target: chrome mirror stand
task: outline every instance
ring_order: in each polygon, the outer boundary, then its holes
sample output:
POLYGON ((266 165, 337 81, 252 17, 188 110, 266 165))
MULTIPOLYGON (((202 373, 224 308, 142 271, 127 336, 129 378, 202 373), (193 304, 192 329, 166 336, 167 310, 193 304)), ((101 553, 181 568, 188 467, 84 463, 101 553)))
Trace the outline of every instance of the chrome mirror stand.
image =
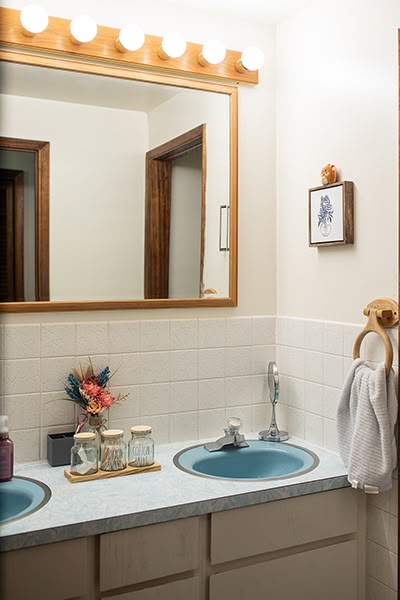
POLYGON ((276 408, 279 398, 279 373, 277 365, 274 361, 271 361, 268 366, 268 383, 272 408, 272 416, 270 425, 268 429, 259 432, 259 439, 265 441, 283 442, 289 439, 289 435, 288 432, 279 430, 276 419, 276 408))

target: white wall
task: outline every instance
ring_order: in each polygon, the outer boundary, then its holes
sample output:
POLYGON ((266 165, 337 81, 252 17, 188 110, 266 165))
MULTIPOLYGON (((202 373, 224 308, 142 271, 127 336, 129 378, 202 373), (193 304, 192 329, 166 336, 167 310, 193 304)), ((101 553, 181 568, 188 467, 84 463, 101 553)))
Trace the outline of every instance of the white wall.
POLYGON ((201 196, 202 182, 202 154, 201 149, 197 148, 182 155, 172 162, 171 187, 171 215, 170 238, 169 275, 169 298, 190 298, 199 297, 201 275, 200 271, 201 251, 201 207, 202 200, 201 196))
POLYGON ((148 125, 146 113, 31 98, 2 95, 1 100, 2 116, 0 134, 6 136, 46 141, 50 142, 50 300, 71 300, 143 298, 144 175, 145 171, 144 156, 148 146, 148 125), (130 262, 126 257, 134 257, 130 262))
MULTIPOLYGON (((266 58, 258 86, 241 86, 239 92, 239 307, 235 309, 193 309, 154 311, 122 311, 81 313, 81 319, 164 318, 198 316, 216 317, 232 315, 275 314, 275 212, 274 205, 275 183, 275 106, 274 90, 275 68, 275 28, 246 22, 226 16, 220 17, 187 9, 179 8, 154 0, 149 0, 132 3, 122 0, 115 0, 112 4, 93 0, 60 2, 55 0, 45 0, 41 3, 51 15, 68 18, 82 12, 83 8, 101 24, 117 27, 126 22, 139 22, 147 33, 161 35, 169 29, 184 31, 190 41, 201 42, 208 38, 223 37, 229 48, 240 50, 251 44, 259 45, 264 51, 266 58)), ((2 318, 4 322, 17 322, 38 321, 40 316, 33 314, 27 315, 7 315, 2 318)), ((3 5, 14 8, 21 8, 24 4, 19 0, 7 0, 3 5)), ((60 314, 48 313, 39 319, 60 320, 60 314)), ((65 318, 76 318, 76 315, 65 314, 65 318)))
POLYGON ((334 3, 323 0, 313 3, 277 28, 277 267, 277 294, 278 314, 352 322, 359 322, 363 309, 371 300, 384 296, 397 297, 397 283, 398 109, 397 30, 400 25, 400 5, 398 0, 384 0, 378 4, 370 0, 338 0, 334 3), (341 179, 354 181, 354 245, 309 249, 307 212, 308 188, 320 185, 320 170, 328 162, 333 163, 340 169, 341 179))

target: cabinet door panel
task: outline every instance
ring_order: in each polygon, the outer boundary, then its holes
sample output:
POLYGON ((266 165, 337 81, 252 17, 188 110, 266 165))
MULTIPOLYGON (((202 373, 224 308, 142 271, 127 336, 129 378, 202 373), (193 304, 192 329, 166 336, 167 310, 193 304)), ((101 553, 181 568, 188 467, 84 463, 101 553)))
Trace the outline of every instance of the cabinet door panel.
POLYGON ((134 584, 195 569, 199 562, 199 518, 195 517, 105 534, 100 537, 100 590, 103 591, 134 584))
POLYGON ((199 600, 199 578, 192 578, 190 579, 182 580, 137 591, 134 591, 119 595, 113 596, 107 596, 107 600, 199 600))
POLYGON ((223 573, 211 576, 210 581, 210 600, 220 600, 226 598, 230 600, 243 600, 243 598, 257 598, 261 600, 270 600, 270 598, 320 600, 355 600, 357 596, 357 545, 355 541, 350 541, 269 561, 223 573))
POLYGON ((0 594, 2 598, 9 600, 64 600, 81 597, 87 592, 87 586, 88 554, 87 539, 78 539, 2 553, 0 559, 0 594))
POLYGON ((237 559, 337 536, 343 535, 357 531, 357 495, 355 490, 348 488, 319 493, 220 512, 212 515, 211 540, 211 560, 213 564, 237 559))

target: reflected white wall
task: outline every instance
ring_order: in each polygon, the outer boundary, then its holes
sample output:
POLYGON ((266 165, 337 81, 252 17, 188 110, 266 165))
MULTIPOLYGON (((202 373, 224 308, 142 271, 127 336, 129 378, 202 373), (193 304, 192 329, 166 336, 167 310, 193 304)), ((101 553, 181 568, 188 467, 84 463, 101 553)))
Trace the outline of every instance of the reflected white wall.
POLYGON ((2 115, 0 135, 50 142, 50 300, 130 299, 143 297, 144 193, 144 159, 148 137, 146 113, 31 98, 3 95, 1 99, 2 115))

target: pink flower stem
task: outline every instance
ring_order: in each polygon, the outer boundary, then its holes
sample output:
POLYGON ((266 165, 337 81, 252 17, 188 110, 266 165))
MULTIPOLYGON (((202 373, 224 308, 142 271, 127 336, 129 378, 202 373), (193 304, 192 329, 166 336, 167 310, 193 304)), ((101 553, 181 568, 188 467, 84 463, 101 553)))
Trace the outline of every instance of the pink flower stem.
POLYGON ((78 427, 76 431, 76 433, 80 433, 81 430, 83 425, 87 419, 88 418, 88 414, 86 411, 86 415, 85 413, 84 417, 78 427))

